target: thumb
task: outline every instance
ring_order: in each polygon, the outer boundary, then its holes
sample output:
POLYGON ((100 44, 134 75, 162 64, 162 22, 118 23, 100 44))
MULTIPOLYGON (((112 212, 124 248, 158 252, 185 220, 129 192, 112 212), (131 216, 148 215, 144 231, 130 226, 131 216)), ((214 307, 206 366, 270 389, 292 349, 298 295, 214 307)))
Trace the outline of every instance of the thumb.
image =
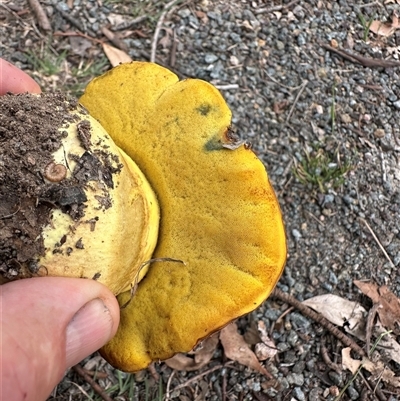
POLYGON ((119 306, 115 297, 104 285, 92 280, 68 278, 44 277, 22 280, 0 285, 0 400, 27 401, 38 401, 45 400, 55 386, 61 379, 66 369, 75 364, 101 347, 115 334, 119 321, 119 306))
POLYGON ((26 92, 35 93, 40 93, 41 91, 39 86, 32 78, 12 64, 5 60, 0 58, 0 95, 4 95, 8 92, 17 93, 22 93, 26 92))

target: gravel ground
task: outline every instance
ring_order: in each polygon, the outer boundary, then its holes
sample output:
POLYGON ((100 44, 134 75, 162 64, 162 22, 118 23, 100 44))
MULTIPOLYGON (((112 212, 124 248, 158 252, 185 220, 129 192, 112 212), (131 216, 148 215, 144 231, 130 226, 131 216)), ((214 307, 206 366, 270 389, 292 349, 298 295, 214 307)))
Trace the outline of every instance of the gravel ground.
MULTIPOLYGON (((371 19, 390 21, 394 11, 399 10, 398 2, 304 0, 296 1, 232 1, 204 0, 183 2, 166 16, 157 51, 157 61, 169 66, 181 76, 203 78, 219 87, 233 112, 234 129, 243 138, 249 141, 266 166, 279 198, 286 224, 288 241, 288 262, 278 287, 301 301, 316 295, 332 293, 361 303, 368 309, 371 305, 354 285, 353 280, 373 279, 380 285, 387 284, 396 295, 400 296, 400 171, 399 167, 400 127, 397 117, 400 107, 400 79, 397 68, 371 68, 349 61, 327 49, 324 45, 380 60, 399 60, 400 30, 387 37, 377 36, 367 30, 371 19)), ((341 344, 318 324, 294 309, 278 320, 288 305, 271 298, 252 314, 239 320, 239 328, 244 331, 262 319, 279 349, 278 357, 265 364, 278 380, 273 387, 267 378, 237 364, 217 369, 169 395, 172 400, 333 400, 352 378, 351 372, 332 370, 321 356, 321 339, 326 339, 329 355, 339 364, 341 344)), ((78 95, 91 76, 110 68, 99 45, 82 37, 49 36, 39 29, 26 1, 3 1, 0 5, 1 56, 32 72, 41 85, 48 89, 61 88, 78 95), (49 63, 58 67, 49 71, 49 63)), ((101 27, 112 28, 124 21, 128 23, 140 16, 148 17, 119 31, 132 59, 148 60, 155 26, 163 6, 162 2, 140 1, 88 1, 74 0, 72 10, 63 2, 41 1, 51 19, 52 31, 79 31, 98 38, 103 38, 101 27)), ((372 392, 377 382, 369 382, 367 373, 352 382, 342 396, 343 400, 400 399, 399 391, 379 382, 380 394, 372 392)), ((163 363, 156 366, 164 391, 168 381, 171 390, 181 383, 225 361, 222 350, 218 349, 212 362, 200 372, 173 371, 163 363)), ((71 371, 53 394, 52 400, 85 399, 91 387, 71 371)), ((160 399, 160 387, 148 372, 139 372, 130 386, 137 391, 132 399, 142 400, 160 399)), ((99 382, 103 385, 118 384, 118 379, 128 381, 131 377, 114 371, 96 355, 86 361, 90 365, 110 374, 99 382)), ((115 400, 127 400, 128 395, 114 395, 115 400)), ((398 365, 390 365, 395 373, 400 374, 398 365)))

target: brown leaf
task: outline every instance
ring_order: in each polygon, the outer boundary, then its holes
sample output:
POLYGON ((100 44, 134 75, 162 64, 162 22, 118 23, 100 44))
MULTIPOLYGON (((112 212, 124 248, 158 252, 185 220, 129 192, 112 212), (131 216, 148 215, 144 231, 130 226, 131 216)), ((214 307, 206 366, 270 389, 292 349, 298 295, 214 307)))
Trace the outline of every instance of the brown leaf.
POLYGON ((349 323, 344 326, 345 331, 365 341, 365 330, 366 322, 365 317, 367 314, 366 310, 356 302, 350 301, 333 294, 323 294, 325 295, 315 296, 304 301, 301 303, 308 306, 321 314, 332 323, 338 326, 343 326, 345 322, 349 323))
POLYGON ((397 332, 400 324, 400 302, 398 298, 389 290, 387 286, 378 287, 378 285, 371 281, 369 282, 359 281, 357 280, 353 282, 358 288, 374 302, 374 304, 379 304, 383 306, 377 310, 382 325, 386 328, 397 332))
POLYGON ((342 361, 343 367, 351 371, 353 375, 359 370, 360 366, 372 374, 372 381, 377 379, 382 380, 396 388, 400 388, 400 377, 396 377, 394 372, 387 367, 381 360, 374 361, 374 362, 369 359, 364 357, 362 360, 355 360, 351 358, 350 354, 351 348, 342 348, 342 361))
POLYGON ((200 369, 209 363, 216 349, 219 342, 218 335, 214 335, 209 337, 203 341, 197 346, 195 350, 189 353, 192 357, 188 356, 184 354, 177 354, 173 357, 165 361, 166 364, 173 369, 187 371, 191 371, 200 369))
POLYGON ((220 335, 220 340, 225 352, 226 357, 261 373, 267 377, 273 379, 272 375, 260 364, 255 354, 251 350, 243 338, 238 332, 236 323, 232 323, 221 330, 220 335))
POLYGON ((277 349, 273 340, 269 336, 264 322, 259 320, 258 325, 258 330, 260 337, 262 341, 255 346, 255 354, 260 362, 267 359, 271 359, 277 354, 277 349))
POLYGON ((123 51, 105 43, 102 44, 102 45, 104 53, 105 53, 111 64, 114 67, 120 64, 121 63, 131 62, 132 60, 128 54, 123 51))
POLYGON ((373 21, 370 26, 369 30, 378 35, 387 37, 392 35, 399 27, 399 20, 397 15, 394 11, 391 23, 384 23, 380 21, 373 21))

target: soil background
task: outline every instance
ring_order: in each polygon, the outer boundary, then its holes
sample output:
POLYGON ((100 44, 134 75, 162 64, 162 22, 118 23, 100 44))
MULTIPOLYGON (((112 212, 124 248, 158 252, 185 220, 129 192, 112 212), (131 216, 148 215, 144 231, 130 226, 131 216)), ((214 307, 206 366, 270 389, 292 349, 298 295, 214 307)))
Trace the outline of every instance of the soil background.
MULTIPOLYGON (((135 60, 151 60, 156 26, 160 28, 155 55, 157 62, 170 68, 182 78, 195 77, 209 81, 220 89, 233 112, 233 128, 238 135, 251 142, 254 150, 264 162, 279 199, 286 223, 289 260, 277 288, 300 301, 322 294, 333 294, 371 309, 372 303, 354 284, 354 280, 373 280, 379 285, 387 285, 396 296, 400 296, 400 174, 399 163, 400 141, 400 79, 399 72, 400 32, 397 28, 398 1, 256 0, 214 0, 165 2, 161 1, 95 0, 39 1, 51 25, 46 27, 26 0, 3 0, 0 4, 0 56, 29 72, 46 91, 60 90, 78 98, 89 80, 112 67, 101 46, 107 43, 123 51, 135 60), (389 27, 384 36, 372 33, 372 21, 387 23, 389 27)), ((400 391, 365 371, 354 379, 352 373, 340 366, 343 344, 320 324, 276 297, 271 297, 257 310, 237 322, 238 328, 252 346, 249 333, 262 322, 279 352, 274 358, 261 362, 275 377, 275 381, 238 363, 228 363, 222 347, 218 346, 209 364, 192 372, 173 369, 163 363, 154 365, 150 370, 131 375, 114 370, 96 353, 81 364, 86 370, 98 372, 97 381, 113 400, 299 400, 334 400, 343 389, 342 400, 399 400, 400 391)), ((91 385, 72 368, 48 400, 100 400, 91 385)), ((400 366, 394 362, 385 361, 395 374, 400 375, 400 366)))

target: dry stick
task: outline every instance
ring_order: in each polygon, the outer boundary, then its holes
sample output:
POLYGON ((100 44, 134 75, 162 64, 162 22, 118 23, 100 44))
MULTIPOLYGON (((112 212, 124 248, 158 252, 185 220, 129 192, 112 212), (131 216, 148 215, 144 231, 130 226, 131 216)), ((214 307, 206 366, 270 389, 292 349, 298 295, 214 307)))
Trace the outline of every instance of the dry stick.
POLYGON ((386 401, 387 401, 387 399, 384 395, 379 388, 372 389, 371 384, 370 386, 369 382, 364 376, 361 370, 360 370, 358 374, 362 379, 366 385, 372 396, 373 395, 375 399, 375 400, 386 401))
POLYGON ((368 313, 366 327, 366 347, 368 354, 369 357, 371 349, 370 346, 370 342, 374 326, 375 318, 377 314, 378 310, 381 306, 381 304, 379 303, 375 303, 369 311, 368 313))
POLYGON ((209 374, 217 370, 228 366, 234 363, 233 361, 230 361, 225 364, 220 364, 213 367, 191 378, 185 382, 177 386, 172 390, 174 391, 186 387, 190 384, 197 381, 204 376, 209 374))
POLYGON ((169 401, 170 399, 170 388, 172 380, 176 372, 176 370, 173 370, 171 374, 168 379, 166 388, 165 401, 169 401))
POLYGON ((104 44, 104 41, 99 39, 93 38, 93 37, 88 35, 81 32, 76 32, 72 31, 64 32, 56 31, 53 36, 67 36, 65 37, 71 36, 75 36, 82 37, 95 42, 95 43, 104 44))
POLYGON ((376 242, 382 251, 385 257, 388 261, 393 269, 395 266, 393 262, 389 256, 381 243, 368 223, 365 219, 361 218, 359 218, 366 226, 370 232, 376 242))
POLYGON ((290 119, 296 105, 301 95, 308 83, 307 79, 306 81, 303 82, 300 89, 297 94, 293 104, 288 115, 286 119, 286 123, 288 123, 290 119))
POLYGON ((51 31, 51 25, 44 10, 38 0, 29 0, 30 7, 31 7, 33 11, 36 16, 38 23, 41 28, 46 31, 51 31))
POLYGON ((331 359, 328 353, 328 350, 325 343, 325 338, 323 337, 321 337, 321 356, 326 365, 331 369, 336 371, 337 373, 341 374, 343 371, 342 367, 338 364, 334 363, 331 359))
POLYGON ((90 384, 94 391, 105 401, 113 401, 113 399, 105 392, 103 388, 96 383, 85 371, 79 364, 76 365, 71 368, 80 375, 86 382, 90 384))
POLYGON ((289 8, 300 1, 301 0, 293 0, 293 1, 289 3, 286 5, 281 5, 263 8, 261 8, 255 11, 255 14, 268 13, 268 12, 279 11, 284 10, 289 8))
POLYGON ((325 44, 321 44, 321 48, 322 47, 330 51, 339 55, 345 59, 354 63, 360 64, 366 67, 375 68, 387 68, 400 67, 400 62, 388 60, 382 60, 373 58, 365 57, 357 54, 346 52, 348 51, 337 49, 325 44))
POLYGON ((330 332, 336 337, 344 344, 362 356, 366 356, 366 352, 353 340, 342 332, 335 326, 326 319, 320 314, 303 304, 292 296, 283 292, 276 287, 271 296, 276 298, 280 300, 293 306, 305 315, 320 324, 330 332))
POLYGON ((161 29, 163 23, 166 15, 168 12, 170 7, 171 7, 180 0, 172 0, 164 6, 164 10, 160 16, 160 17, 157 23, 154 34, 151 46, 151 49, 150 62, 155 62, 156 55, 156 51, 158 39, 161 29))

